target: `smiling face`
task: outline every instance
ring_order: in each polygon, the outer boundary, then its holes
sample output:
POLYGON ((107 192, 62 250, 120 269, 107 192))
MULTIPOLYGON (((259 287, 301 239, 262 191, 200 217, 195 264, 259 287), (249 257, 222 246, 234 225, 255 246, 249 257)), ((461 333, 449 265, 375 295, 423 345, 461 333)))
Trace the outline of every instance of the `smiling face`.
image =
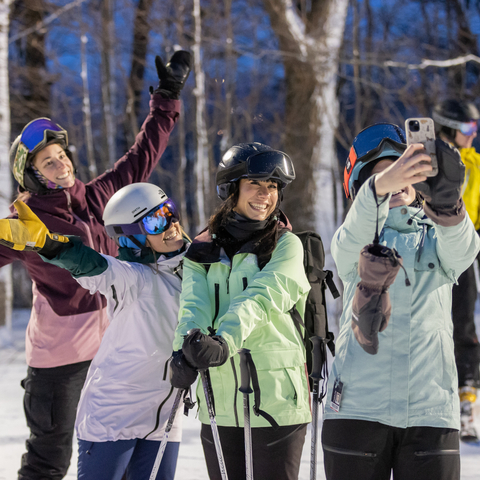
MULTIPOLYGON (((416 196, 416 191, 412 185, 408 185, 401 190, 397 192, 393 192, 389 204, 389 208, 392 208, 400 206, 409 205, 415 200, 416 196)), ((372 175, 381 172, 391 165, 395 161, 388 159, 382 159, 373 167, 372 171, 372 175)))
POLYGON ((46 178, 50 181, 64 188, 72 187, 75 183, 74 170, 72 163, 61 146, 54 143, 55 144, 48 145, 36 154, 32 162, 33 166, 46 178))
POLYGON ((154 235, 147 235, 147 245, 154 249, 157 253, 166 253, 173 252, 181 248, 184 242, 183 235, 179 222, 172 222, 170 228, 166 231, 160 234, 154 235))
POLYGON ((262 181, 253 179, 241 178, 239 186, 239 196, 236 205, 233 210, 239 214, 251 220, 263 221, 269 217, 275 209, 278 201, 278 184, 273 180, 262 181))

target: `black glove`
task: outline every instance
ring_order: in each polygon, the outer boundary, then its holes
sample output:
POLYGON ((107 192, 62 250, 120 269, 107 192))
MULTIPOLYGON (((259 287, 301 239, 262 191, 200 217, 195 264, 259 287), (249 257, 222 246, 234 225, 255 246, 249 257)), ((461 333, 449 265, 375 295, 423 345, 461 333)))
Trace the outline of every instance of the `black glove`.
POLYGON ((178 99, 181 91, 188 77, 191 67, 191 60, 192 58, 190 52, 181 50, 174 53, 169 62, 165 65, 160 57, 156 56, 155 61, 157 72, 159 79, 159 86, 154 91, 153 87, 150 87, 150 92, 151 94, 155 93, 160 94, 165 98, 172 99, 178 99))
POLYGON ((416 190, 420 192, 425 201, 435 210, 440 210, 449 209, 455 207, 461 197, 462 186, 465 179, 465 166, 462 161, 458 150, 438 138, 435 143, 438 163, 438 174, 433 177, 427 177, 427 180, 413 185, 416 190))
POLYGON ((199 372, 193 367, 187 361, 181 350, 178 351, 172 353, 172 360, 170 364, 170 381, 171 385, 175 388, 182 389, 188 389, 195 381, 199 372))
POLYGON ((219 336, 211 336, 203 334, 199 329, 189 331, 183 342, 182 350, 188 362, 199 370, 203 370, 212 367, 216 367, 224 364, 229 359, 229 349, 225 340, 219 336))

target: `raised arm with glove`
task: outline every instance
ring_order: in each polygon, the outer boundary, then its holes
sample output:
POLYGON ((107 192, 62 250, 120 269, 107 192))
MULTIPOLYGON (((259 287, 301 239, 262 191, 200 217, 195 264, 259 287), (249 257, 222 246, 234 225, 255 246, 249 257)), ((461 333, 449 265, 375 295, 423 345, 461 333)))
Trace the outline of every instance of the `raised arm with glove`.
POLYGON ((174 53, 169 62, 165 65, 160 57, 156 55, 155 62, 159 80, 159 84, 157 88, 150 87, 150 94, 161 94, 164 98, 173 99, 178 99, 181 91, 182 90, 191 70, 191 64, 192 58, 190 53, 186 51, 181 50, 174 53))
POLYGON ((38 218, 26 204, 17 199, 13 204, 18 213, 18 219, 0 219, 0 244, 4 245, 12 249, 22 251, 35 251, 43 255, 48 258, 55 256, 57 252, 64 248, 69 239, 62 235, 50 232, 40 219, 38 218))
POLYGON ((438 162, 438 174, 433 177, 429 177, 424 181, 416 184, 415 189, 421 194, 425 201, 424 208, 425 214, 437 224, 443 226, 453 226, 458 224, 464 219, 466 212, 463 201, 461 197, 462 188, 465 178, 465 166, 461 160, 460 153, 456 148, 437 138, 436 143, 436 150, 438 162))

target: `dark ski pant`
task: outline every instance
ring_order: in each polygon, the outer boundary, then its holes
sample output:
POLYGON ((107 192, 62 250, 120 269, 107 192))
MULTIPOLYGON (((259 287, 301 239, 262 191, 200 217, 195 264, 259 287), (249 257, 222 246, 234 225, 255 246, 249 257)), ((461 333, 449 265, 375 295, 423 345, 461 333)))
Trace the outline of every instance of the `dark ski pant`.
POLYGON ((87 361, 69 365, 51 368, 36 368, 28 367, 27 377, 20 383, 25 390, 24 401, 24 408, 27 424, 30 430, 30 436, 26 443, 27 452, 22 456, 21 467, 18 473, 18 480, 60 480, 65 476, 69 467, 72 453, 72 443, 77 406, 89 366, 91 361, 87 361))
POLYGON ((470 385, 480 389, 480 372, 479 368, 480 360, 480 346, 477 336, 475 326, 475 306, 477 295, 477 288, 473 263, 466 271, 461 274, 458 280, 458 285, 453 285, 452 296, 452 317, 454 328, 453 334, 455 350, 455 358, 457 367, 459 382, 459 387, 470 385))
MULTIPOLYGON (((77 480, 149 480, 159 448, 161 442, 141 439, 124 440, 101 442, 92 442, 78 439, 79 451, 77 480)), ((168 442, 158 471, 155 480, 174 480, 180 442, 168 442)))
POLYGON ((322 431, 322 441, 325 471, 327 480, 390 480, 392 469, 394 480, 458 480, 460 476, 459 431, 445 428, 423 427, 398 428, 371 421, 337 419, 339 420, 324 420, 322 431))
MULTIPOLYGON (((252 428, 253 474, 254 479, 269 480, 298 480, 301 457, 307 428, 307 424, 296 425, 279 427, 276 431, 271 427, 259 428, 252 428)), ((244 429, 237 427, 225 427, 219 426, 218 429, 223 453, 229 480, 245 480, 246 476, 245 458, 244 429)), ((210 480, 221 480, 221 476, 210 424, 202 424, 201 431, 201 438, 210 480)))

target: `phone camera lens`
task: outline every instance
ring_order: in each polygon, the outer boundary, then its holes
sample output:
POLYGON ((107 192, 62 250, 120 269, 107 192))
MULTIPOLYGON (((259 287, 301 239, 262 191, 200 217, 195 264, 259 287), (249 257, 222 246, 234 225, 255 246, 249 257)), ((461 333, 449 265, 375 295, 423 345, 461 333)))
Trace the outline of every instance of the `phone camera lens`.
POLYGON ((409 125, 410 131, 414 132, 418 132, 420 130, 420 126, 418 121, 414 120, 413 120, 409 122, 409 125))

